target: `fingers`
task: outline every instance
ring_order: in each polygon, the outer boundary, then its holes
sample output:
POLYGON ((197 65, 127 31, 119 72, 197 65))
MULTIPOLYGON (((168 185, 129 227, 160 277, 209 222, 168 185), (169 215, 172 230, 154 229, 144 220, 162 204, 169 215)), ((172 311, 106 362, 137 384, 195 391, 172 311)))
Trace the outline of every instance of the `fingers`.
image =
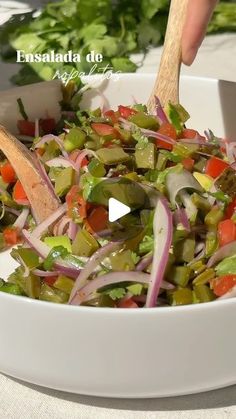
POLYGON ((211 18, 215 5, 217 4, 217 0, 189 0, 187 15, 186 21, 184 27, 182 41, 182 59, 183 63, 187 65, 191 65, 194 60, 198 50, 204 38, 207 28, 207 26, 211 18))

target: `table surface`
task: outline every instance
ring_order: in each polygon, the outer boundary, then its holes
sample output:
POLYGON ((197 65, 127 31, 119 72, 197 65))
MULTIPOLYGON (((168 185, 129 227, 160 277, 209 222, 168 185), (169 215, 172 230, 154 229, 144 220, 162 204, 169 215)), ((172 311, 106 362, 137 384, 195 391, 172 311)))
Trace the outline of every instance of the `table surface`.
MULTIPOLYGON (((139 400, 112 399, 83 396, 51 390, 19 381, 0 374, 0 418, 9 419, 37 419, 41 418, 74 419, 137 419, 168 419, 172 418, 177 419, 234 419, 236 415, 236 386, 195 395, 167 398, 139 400)), ((206 38, 192 67, 182 67, 182 74, 218 78, 227 80, 236 81, 236 59, 231 57, 236 57, 236 34, 225 34, 221 35, 211 36, 206 38)), ((28 5, 35 6, 39 4, 41 0, 29 0, 25 2, 11 1, 0 1, 0 24, 9 18, 12 13, 20 9, 27 10, 28 5)), ((139 72, 155 73, 159 64, 162 48, 155 48, 148 53, 139 72)), ((10 88, 9 76, 17 72, 18 64, 8 64, 0 62, 0 90, 10 88)), ((135 55, 134 60, 141 63, 142 55, 135 55)))

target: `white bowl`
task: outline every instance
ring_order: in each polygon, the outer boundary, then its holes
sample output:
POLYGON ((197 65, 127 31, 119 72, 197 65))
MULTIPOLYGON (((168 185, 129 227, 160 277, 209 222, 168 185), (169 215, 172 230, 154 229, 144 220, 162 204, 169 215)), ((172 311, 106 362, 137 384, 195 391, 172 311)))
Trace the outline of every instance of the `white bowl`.
MULTIPOLYGON (((56 389, 82 394, 113 397, 151 397, 170 396, 193 393, 222 387, 236 383, 236 365, 235 361, 236 339, 235 331, 236 308, 236 299, 186 306, 149 309, 118 309, 65 306, 0 293, 0 315, 2 319, 2 325, 0 329, 0 371, 29 382, 56 389)), ((217 135, 226 135, 231 138, 236 131, 236 119, 234 114, 236 85, 232 83, 198 78, 183 78, 181 84, 181 102, 190 112, 192 117, 189 125, 199 129, 212 128, 217 135)), ((60 98, 60 87, 58 82, 50 82, 14 89, 0 94, 0 121, 5 124, 14 132, 16 128, 17 111, 16 98, 21 96, 30 117, 44 116, 45 110, 58 117, 58 108, 54 102, 60 98)), ((118 81, 104 82, 103 92, 113 106, 132 103, 132 95, 140 102, 146 101, 155 77, 151 75, 122 75, 118 81)), ((12 269, 13 265, 8 253, 0 255, 0 276, 6 276, 12 269)), ((91 91, 87 97, 87 104, 91 101, 93 107, 100 104, 100 97, 91 98, 91 91)))

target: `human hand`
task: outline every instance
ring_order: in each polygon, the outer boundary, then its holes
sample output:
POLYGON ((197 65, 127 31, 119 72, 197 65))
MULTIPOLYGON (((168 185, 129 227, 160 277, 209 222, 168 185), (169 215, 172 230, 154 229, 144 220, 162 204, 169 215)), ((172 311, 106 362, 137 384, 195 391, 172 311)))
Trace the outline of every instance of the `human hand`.
POLYGON ((184 27, 182 41, 182 59, 183 63, 187 65, 191 65, 195 58, 199 48, 204 38, 207 28, 207 26, 211 18, 214 8, 219 0, 189 0, 186 21, 184 27))

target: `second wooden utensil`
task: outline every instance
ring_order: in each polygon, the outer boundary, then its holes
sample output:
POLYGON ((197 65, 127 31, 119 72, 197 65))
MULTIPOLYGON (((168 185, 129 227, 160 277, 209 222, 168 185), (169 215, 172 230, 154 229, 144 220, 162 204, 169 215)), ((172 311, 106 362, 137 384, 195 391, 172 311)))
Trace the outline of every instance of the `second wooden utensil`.
POLYGON ((49 187, 43 179, 29 150, 13 136, 5 130, 4 126, 0 126, 0 149, 11 163, 16 173, 18 178, 22 184, 32 207, 33 213, 37 222, 41 222, 53 213, 59 206, 59 202, 49 189, 49 187))
POLYGON ((182 34, 187 12, 188 0, 172 0, 171 3, 164 45, 160 66, 153 90, 148 102, 148 108, 151 113, 155 110, 155 95, 159 98, 163 106, 169 102, 175 103, 179 103, 179 80, 181 61, 181 54, 182 56, 181 48, 182 34))

